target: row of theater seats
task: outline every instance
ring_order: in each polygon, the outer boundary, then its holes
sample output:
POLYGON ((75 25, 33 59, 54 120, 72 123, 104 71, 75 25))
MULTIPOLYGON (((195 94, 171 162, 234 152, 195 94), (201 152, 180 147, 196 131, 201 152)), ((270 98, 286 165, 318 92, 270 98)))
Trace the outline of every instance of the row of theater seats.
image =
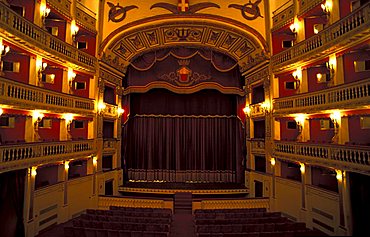
POLYGON ((77 218, 72 221, 73 226, 65 226, 64 231, 66 237, 137 237, 141 236, 148 237, 168 237, 170 232, 170 228, 172 220, 172 211, 169 209, 145 208, 112 207, 111 207, 110 210, 96 210, 88 209, 86 213, 77 218))
POLYGON ((215 236, 236 237, 240 236, 251 237, 263 237, 272 236, 283 237, 306 236, 322 236, 324 233, 307 229, 304 223, 298 223, 290 221, 286 217, 282 217, 280 212, 266 212, 266 209, 262 208, 258 208, 254 209, 231 209, 209 210, 195 210, 195 229, 197 237, 215 236))

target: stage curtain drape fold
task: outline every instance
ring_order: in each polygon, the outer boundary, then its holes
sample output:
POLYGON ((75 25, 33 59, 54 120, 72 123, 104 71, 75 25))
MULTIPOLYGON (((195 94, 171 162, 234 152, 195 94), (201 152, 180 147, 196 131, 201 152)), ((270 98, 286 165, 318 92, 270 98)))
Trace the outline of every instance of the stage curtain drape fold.
POLYGON ((226 171, 233 174, 233 178, 228 177, 227 181, 235 182, 240 180, 241 173, 240 168, 243 160, 241 125, 240 121, 234 116, 137 116, 131 118, 126 126, 126 133, 131 134, 124 156, 127 157, 127 165, 130 169, 149 170, 185 171, 189 170, 208 171, 226 171))
POLYGON ((2 174, 0 174, 0 220, 1 218, 0 224, 1 236, 8 237, 25 237, 25 230, 23 220, 23 214, 24 194, 25 182, 26 174, 27 170, 16 170, 18 171, 13 171, 2 174))

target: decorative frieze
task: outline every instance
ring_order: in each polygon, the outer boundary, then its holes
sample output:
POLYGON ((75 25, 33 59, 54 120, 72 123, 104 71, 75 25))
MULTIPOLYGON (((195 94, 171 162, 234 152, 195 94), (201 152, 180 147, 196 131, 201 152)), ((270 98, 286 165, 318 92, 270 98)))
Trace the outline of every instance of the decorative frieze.
POLYGON ((85 12, 86 11, 88 11, 89 10, 85 8, 79 3, 77 4, 76 13, 76 20, 81 26, 94 33, 96 33, 96 18, 85 12))
POLYGON ((236 209, 255 208, 265 208, 268 210, 270 207, 270 203, 268 198, 252 198, 254 199, 234 200, 205 200, 201 202, 201 209, 236 209))

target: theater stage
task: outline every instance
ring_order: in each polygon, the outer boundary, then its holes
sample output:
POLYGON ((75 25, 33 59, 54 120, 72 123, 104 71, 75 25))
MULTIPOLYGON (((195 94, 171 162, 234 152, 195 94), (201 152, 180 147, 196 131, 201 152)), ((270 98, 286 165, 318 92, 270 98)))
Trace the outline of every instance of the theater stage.
POLYGON ((123 186, 119 187, 119 191, 122 195, 127 196, 159 197, 172 197, 176 193, 181 193, 188 192, 192 193, 193 198, 221 198, 225 197, 230 198, 243 198, 247 197, 248 193, 248 189, 242 184, 232 183, 204 183, 162 182, 126 182, 123 186))

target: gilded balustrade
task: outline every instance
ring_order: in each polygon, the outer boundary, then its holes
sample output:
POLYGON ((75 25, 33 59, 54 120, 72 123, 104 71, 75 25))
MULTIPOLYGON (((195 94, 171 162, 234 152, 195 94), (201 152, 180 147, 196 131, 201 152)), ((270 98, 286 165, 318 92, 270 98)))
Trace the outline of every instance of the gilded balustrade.
POLYGON ((277 158, 290 158, 294 160, 298 160, 307 161, 314 163, 322 163, 336 167, 346 167, 368 172, 370 172, 370 151, 369 147, 363 146, 353 146, 353 147, 345 145, 329 144, 309 144, 294 142, 287 142, 275 141, 273 155, 277 158))
POLYGON ((271 60, 273 68, 273 71, 290 70, 294 69, 300 62, 312 60, 317 60, 320 58, 326 57, 330 54, 341 48, 357 44, 367 39, 370 32, 370 2, 362 7, 355 10, 352 13, 329 26, 315 35, 273 56, 271 60))
POLYGON ((31 48, 38 48, 43 50, 43 54, 48 57, 54 58, 58 57, 60 61, 68 61, 80 67, 95 73, 97 60, 96 58, 55 37, 26 19, 17 14, 0 1, 0 28, 4 30, 6 34, 10 34, 23 41, 24 40, 26 45, 31 48))
POLYGON ((94 140, 80 140, 78 141, 71 141, 49 142, 38 142, 28 143, 9 145, 4 145, 0 146, 0 171, 8 170, 16 168, 18 169, 40 164, 53 162, 57 161, 61 161, 68 158, 76 158, 80 156, 86 156, 90 155, 95 152, 94 140))
POLYGON ((29 108, 37 109, 52 110, 55 112, 59 111, 64 113, 66 112, 91 115, 94 113, 94 101, 90 99, 75 96, 56 92, 35 86, 17 82, 1 77, 0 78, 0 93, 1 103, 5 103, 20 108, 31 109, 29 108))
POLYGON ((370 90, 370 78, 352 83, 345 84, 333 87, 328 89, 286 97, 280 98, 274 100, 274 114, 300 113, 305 112, 310 112, 308 113, 317 112, 322 110, 337 109, 341 109, 352 108, 357 106, 360 107, 369 104, 370 90))

